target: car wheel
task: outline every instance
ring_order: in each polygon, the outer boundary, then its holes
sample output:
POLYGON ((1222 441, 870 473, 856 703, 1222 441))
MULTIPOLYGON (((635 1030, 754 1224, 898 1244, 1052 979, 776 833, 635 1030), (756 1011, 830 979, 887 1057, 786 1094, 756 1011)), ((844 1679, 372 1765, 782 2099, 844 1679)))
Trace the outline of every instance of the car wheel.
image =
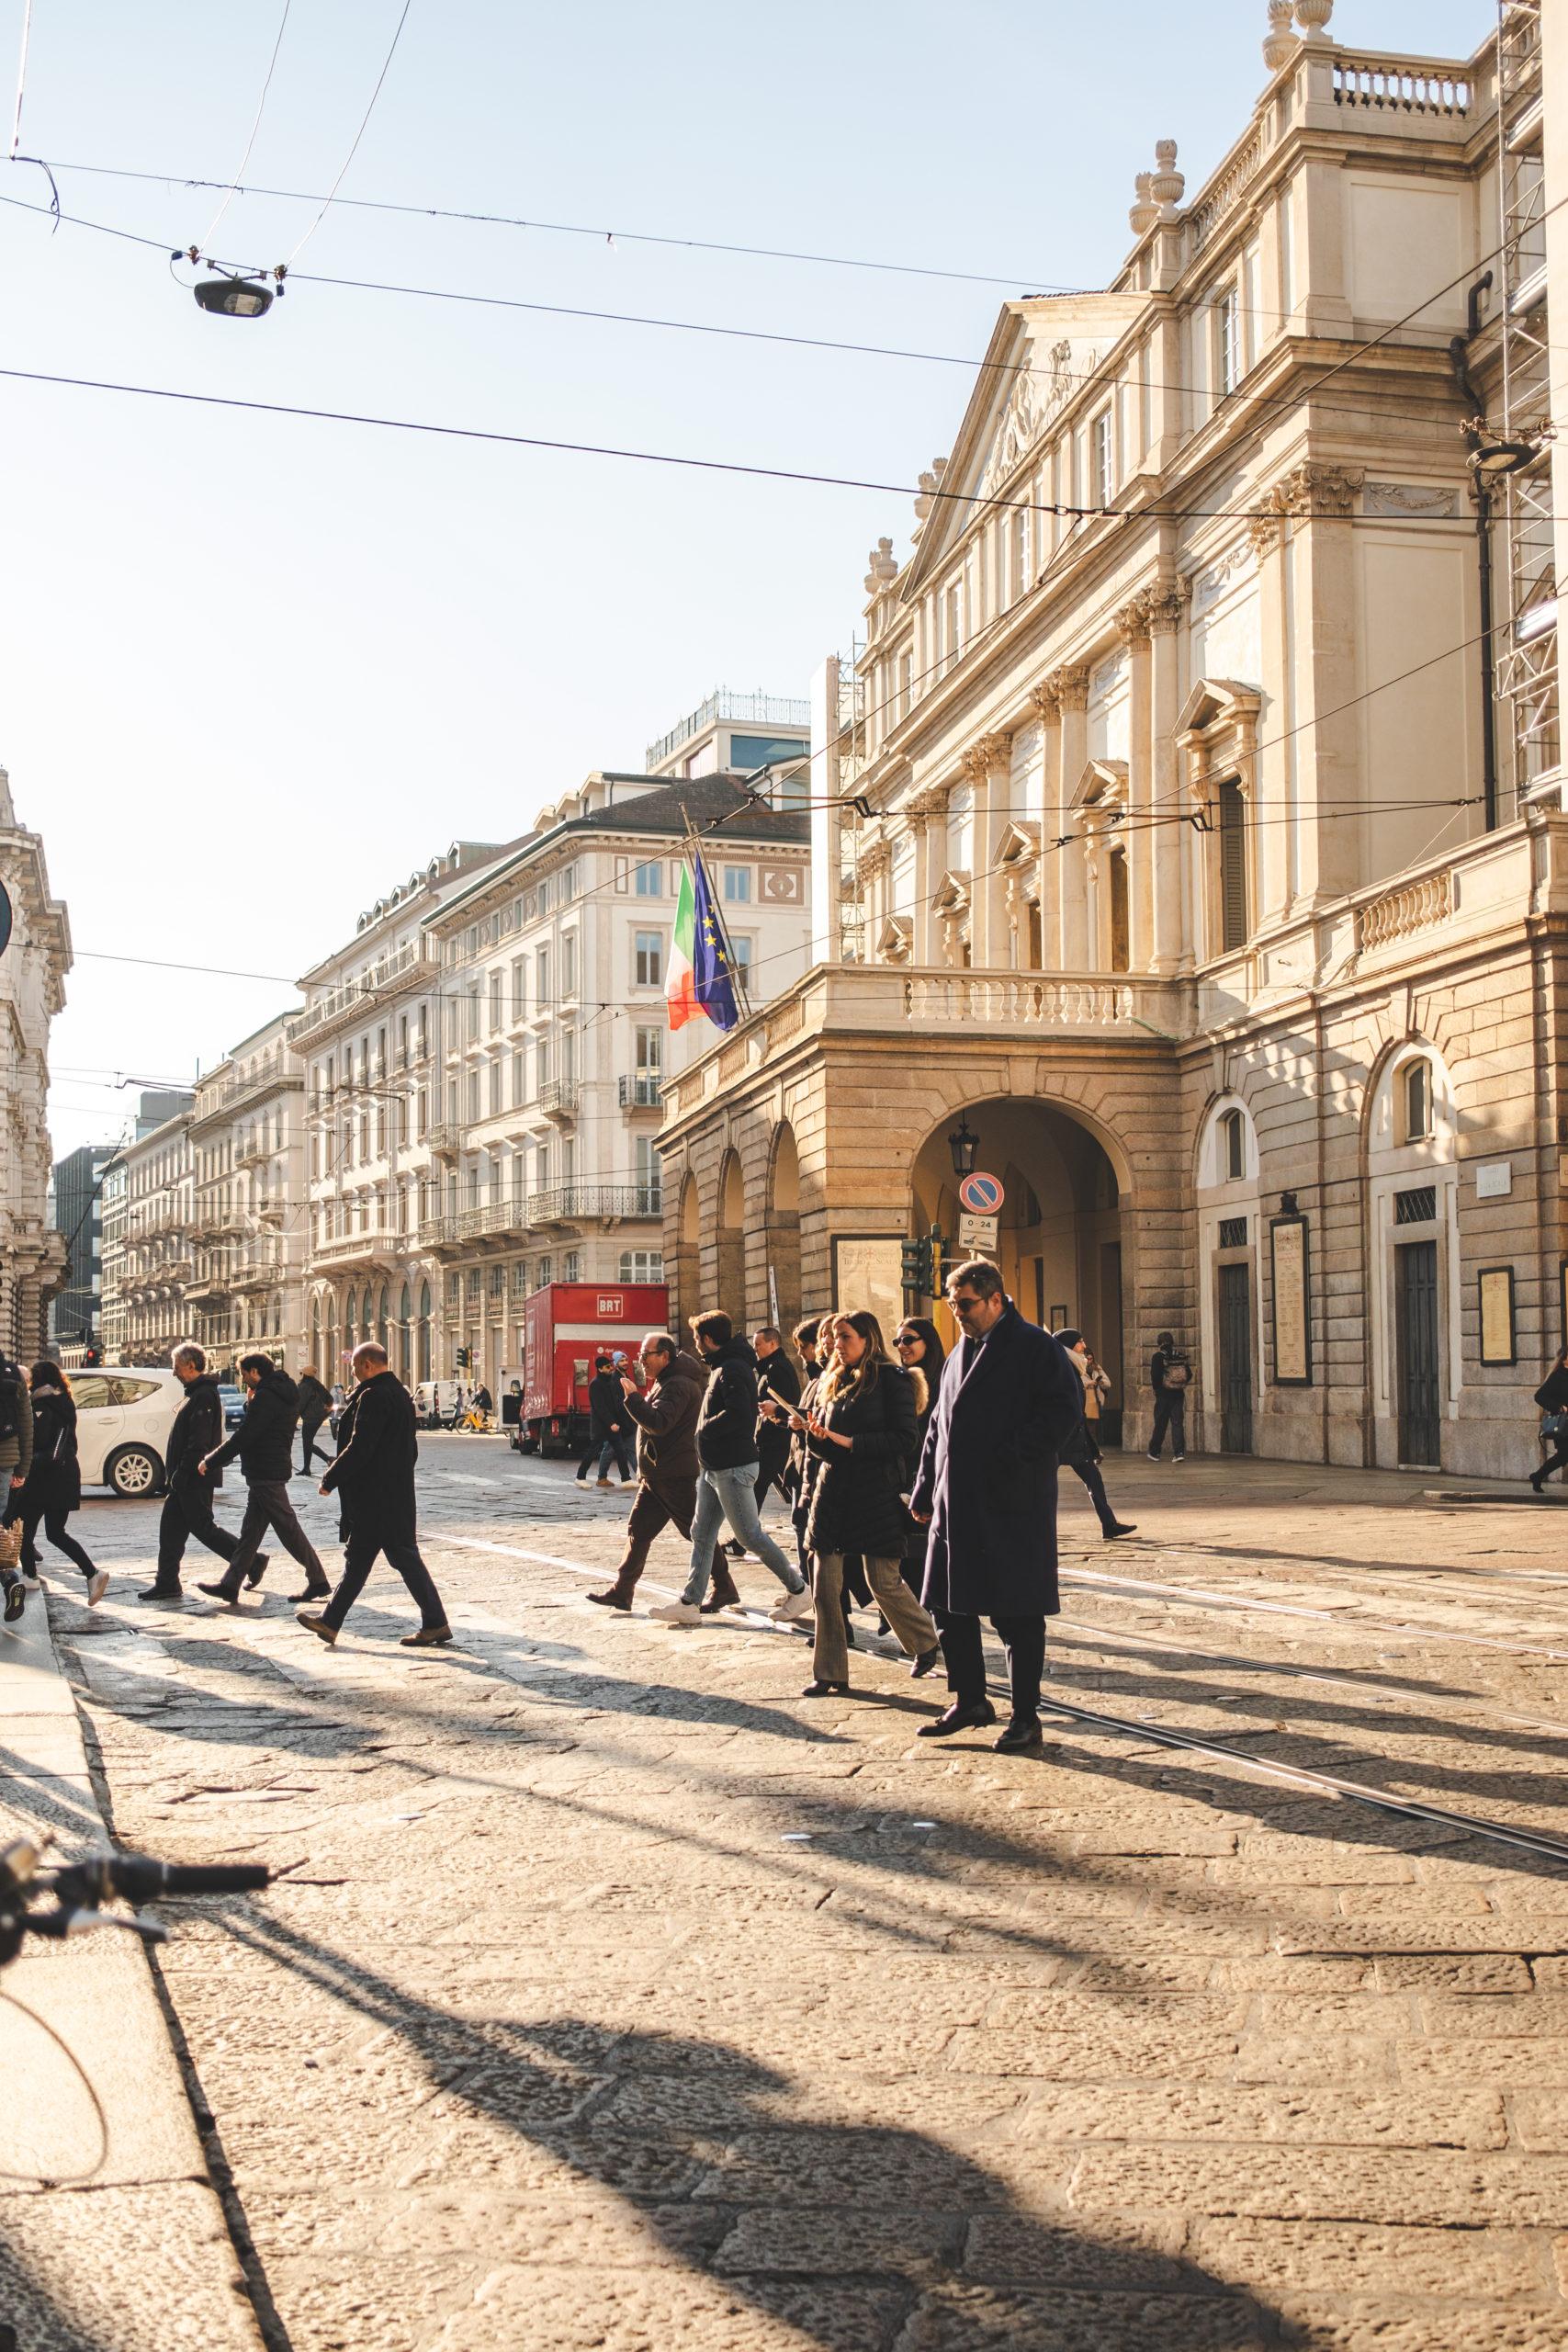
POLYGON ((113 1454, 106 1467, 106 1482, 116 1496, 125 1499, 141 1499, 150 1498, 158 1490, 163 1479, 163 1464, 155 1453, 143 1445, 132 1444, 121 1448, 113 1454))

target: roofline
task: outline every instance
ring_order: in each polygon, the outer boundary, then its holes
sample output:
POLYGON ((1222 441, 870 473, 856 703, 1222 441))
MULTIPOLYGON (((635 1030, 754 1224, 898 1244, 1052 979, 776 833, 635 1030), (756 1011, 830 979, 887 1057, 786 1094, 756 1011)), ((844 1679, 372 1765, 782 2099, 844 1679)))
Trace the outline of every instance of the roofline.
MULTIPOLYGON (((570 840, 585 836, 607 840, 640 833, 675 841, 685 839, 685 830, 676 821, 637 820, 634 803, 627 803, 627 822, 610 826, 602 821, 606 812, 595 812, 562 822, 547 833, 535 837, 525 849, 489 868, 464 891, 457 892, 424 919, 423 928, 436 931, 449 917, 460 914, 469 902, 509 878, 525 864, 539 859, 570 840)), ((738 818, 733 824, 726 820, 726 837, 734 840, 747 840, 760 846, 810 853, 809 832, 795 840, 750 831, 738 818)), ((708 779, 641 778, 636 780, 649 781, 661 789, 684 782, 705 782, 708 779)), ((615 780, 634 780, 629 773, 615 780)), ((614 772, 597 772, 609 778, 614 772)))

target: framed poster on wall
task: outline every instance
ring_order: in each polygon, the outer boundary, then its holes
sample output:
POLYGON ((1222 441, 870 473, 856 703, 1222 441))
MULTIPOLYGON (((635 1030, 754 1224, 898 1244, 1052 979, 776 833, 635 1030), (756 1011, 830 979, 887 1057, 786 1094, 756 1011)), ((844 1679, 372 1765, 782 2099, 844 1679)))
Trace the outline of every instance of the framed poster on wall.
POLYGON ((833 1306, 840 1314, 867 1310, 875 1315, 888 1341, 903 1316, 902 1258, 903 1236, 838 1236, 833 1238, 833 1306))
POLYGON ((1480 1362, 1484 1365, 1513 1365, 1517 1361, 1514 1294, 1514 1271, 1511 1265, 1480 1269, 1478 1277, 1480 1311, 1480 1362))
POLYGON ((1310 1275, 1308 1229, 1305 1216, 1292 1215, 1273 1219, 1270 1233, 1274 1382, 1280 1385, 1309 1385, 1312 1381, 1310 1317, 1310 1275))

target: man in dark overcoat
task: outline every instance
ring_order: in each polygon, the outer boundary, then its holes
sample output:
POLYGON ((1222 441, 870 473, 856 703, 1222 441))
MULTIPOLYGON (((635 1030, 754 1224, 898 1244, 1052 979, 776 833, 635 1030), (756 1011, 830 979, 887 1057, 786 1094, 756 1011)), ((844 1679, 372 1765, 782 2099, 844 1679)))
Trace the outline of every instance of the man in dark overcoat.
POLYGON ((400 1577, 421 1613, 421 1627, 401 1639, 405 1647, 446 1645, 453 1638, 440 1597, 418 1548, 414 1469, 418 1453, 413 1401, 389 1367, 385 1348, 367 1340, 355 1351, 352 1363, 358 1384, 338 1425, 338 1452, 321 1481, 320 1494, 338 1493, 347 1532, 342 1576, 323 1611, 298 1611, 298 1621, 331 1647, 380 1554, 400 1577))
POLYGON ((989 1616, 1007 1650, 1011 1685, 1012 1719, 995 1744, 1004 1753, 1040 1747, 1043 1738, 1038 1712, 1044 1659, 1045 1617, 1059 1611, 1056 1551, 1056 1453, 1082 1421, 1082 1382, 1066 1351, 1052 1335, 1025 1321, 1006 1294, 999 1271, 986 1261, 970 1261, 949 1274, 946 1295, 964 1337, 947 1359, 911 1498, 911 1514, 930 1530, 923 1598, 936 1621, 953 1699, 944 1714, 921 1728, 922 1736, 942 1736, 996 1720, 987 1694, 980 1618, 989 1616))

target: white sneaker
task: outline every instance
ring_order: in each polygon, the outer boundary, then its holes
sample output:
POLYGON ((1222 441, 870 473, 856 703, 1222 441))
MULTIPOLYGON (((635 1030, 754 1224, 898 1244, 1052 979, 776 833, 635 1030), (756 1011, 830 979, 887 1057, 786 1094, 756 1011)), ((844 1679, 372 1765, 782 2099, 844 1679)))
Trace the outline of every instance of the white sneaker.
POLYGON ((88 1581, 86 1598, 89 1606, 96 1606, 102 1600, 110 1584, 110 1572, 105 1569, 97 1569, 88 1581))
POLYGON ((769 1612, 773 1622, 789 1623, 811 1616, 814 1612, 814 1599, 809 1588, 802 1587, 799 1590, 786 1594, 769 1612))
POLYGON ((699 1626, 703 1622, 700 1609, 695 1605, 679 1600, 670 1602, 658 1604, 649 1609, 649 1615, 654 1620, 675 1625, 699 1626))
POLYGON ((24 1588, 29 1592, 39 1592, 43 1588, 40 1575, 31 1571, 23 1571, 21 1578, 24 1588))

